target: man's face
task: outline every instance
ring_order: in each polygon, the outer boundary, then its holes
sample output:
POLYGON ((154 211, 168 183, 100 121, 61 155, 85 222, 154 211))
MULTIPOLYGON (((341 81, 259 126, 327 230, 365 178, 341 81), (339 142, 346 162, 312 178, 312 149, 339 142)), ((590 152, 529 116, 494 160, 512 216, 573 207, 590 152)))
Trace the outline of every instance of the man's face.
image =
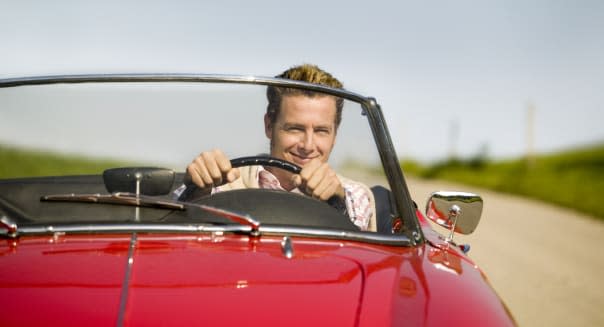
POLYGON ((267 116, 265 116, 265 134, 271 141, 271 156, 289 161, 303 167, 312 159, 319 158, 323 163, 327 161, 335 143, 336 131, 335 121, 336 115, 336 102, 334 97, 328 96, 320 96, 310 97, 302 95, 287 95, 282 98, 280 110, 275 122, 271 124, 267 116))

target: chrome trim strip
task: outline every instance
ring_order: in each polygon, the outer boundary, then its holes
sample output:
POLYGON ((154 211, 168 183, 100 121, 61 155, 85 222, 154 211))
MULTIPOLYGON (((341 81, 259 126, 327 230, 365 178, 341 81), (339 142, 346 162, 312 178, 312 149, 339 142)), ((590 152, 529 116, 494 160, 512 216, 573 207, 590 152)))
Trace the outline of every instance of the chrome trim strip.
POLYGON ((222 226, 202 225, 194 225, 188 224, 184 225, 170 224, 145 224, 131 223, 117 224, 113 223, 111 224, 57 224, 41 226, 28 226, 19 228, 19 235, 57 233, 55 232, 66 233, 119 233, 142 232, 183 232, 187 233, 208 232, 241 232, 245 233, 250 232, 251 228, 249 226, 237 225, 222 226))
MULTIPOLYGON (((168 233, 234 233, 251 234, 253 232, 251 226, 235 225, 218 226, 214 225, 194 225, 188 224, 184 225, 148 224, 125 223, 125 224, 90 225, 80 224, 76 225, 72 224, 59 224, 43 226, 21 226, 19 229, 19 236, 61 233, 168 233)), ((369 232, 357 232, 337 230, 305 228, 303 227, 290 227, 272 226, 262 225, 258 230, 260 235, 284 235, 306 237, 313 237, 327 239, 350 241, 355 241, 374 244, 405 246, 410 246, 414 244, 409 238, 404 235, 385 235, 369 232)), ((0 236, 7 234, 0 229, 0 236)))
POLYGON ((120 302, 118 312, 118 318, 116 324, 117 327, 120 327, 124 325, 124 320, 128 298, 128 294, 130 283, 132 267, 134 262, 134 251, 136 247, 137 237, 137 233, 132 233, 129 246, 124 277, 122 284, 122 288, 120 298, 120 302))

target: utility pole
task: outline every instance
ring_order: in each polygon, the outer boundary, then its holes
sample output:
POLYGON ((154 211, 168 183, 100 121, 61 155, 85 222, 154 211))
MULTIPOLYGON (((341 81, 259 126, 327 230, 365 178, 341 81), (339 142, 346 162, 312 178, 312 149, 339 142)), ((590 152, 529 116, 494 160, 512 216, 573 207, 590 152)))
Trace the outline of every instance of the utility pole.
POLYGON ((527 115, 526 136, 526 140, 527 144, 526 151, 526 156, 527 166, 530 168, 534 166, 536 161, 535 156, 534 144, 535 140, 534 133, 535 117, 536 105, 531 101, 529 101, 527 107, 527 115))
POLYGON ((449 160, 452 161, 458 159, 457 154, 457 145, 459 137, 459 126, 458 121, 454 119, 450 121, 449 138, 450 142, 449 147, 449 160))

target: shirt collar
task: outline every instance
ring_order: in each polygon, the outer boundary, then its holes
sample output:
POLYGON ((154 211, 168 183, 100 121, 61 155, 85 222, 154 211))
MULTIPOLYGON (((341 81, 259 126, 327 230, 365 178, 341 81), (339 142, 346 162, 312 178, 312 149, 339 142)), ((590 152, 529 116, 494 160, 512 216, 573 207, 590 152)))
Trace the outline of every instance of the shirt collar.
MULTIPOLYGON (((264 168, 263 166, 259 166, 256 177, 258 182, 259 187, 265 189, 274 189, 279 190, 286 191, 281 185, 277 177, 269 171, 264 168)), ((298 188, 295 188, 290 191, 294 193, 303 194, 298 188)))

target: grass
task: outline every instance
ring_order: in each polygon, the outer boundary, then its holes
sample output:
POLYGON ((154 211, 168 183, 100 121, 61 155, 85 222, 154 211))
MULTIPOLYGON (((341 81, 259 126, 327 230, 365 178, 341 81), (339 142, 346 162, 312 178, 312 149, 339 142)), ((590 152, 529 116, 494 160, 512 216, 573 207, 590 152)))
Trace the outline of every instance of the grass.
MULTIPOLYGON (((604 220, 604 205, 600 204, 604 193, 604 144, 595 146, 538 156, 532 164, 523 159, 499 161, 490 161, 481 157, 472 158, 467 160, 450 160, 430 165, 424 165, 411 161, 402 162, 402 167, 405 173, 428 179, 443 179, 537 199, 577 210, 604 220)), ((98 174, 111 167, 132 166, 132 163, 103 159, 94 159, 41 151, 26 150, 0 145, 0 178, 8 178, 59 175, 98 174)))
POLYGON ((100 174, 107 168, 132 165, 127 163, 113 160, 101 159, 94 159, 35 150, 25 150, 0 144, 0 178, 10 178, 59 175, 100 174))
POLYGON ((524 158, 501 161, 491 161, 480 157, 467 160, 450 160, 426 166, 413 162, 402 162, 402 167, 406 173, 429 179, 442 179, 518 195, 541 200, 577 210, 604 220, 604 207, 601 200, 604 190, 604 144, 537 156, 531 163, 524 158))

